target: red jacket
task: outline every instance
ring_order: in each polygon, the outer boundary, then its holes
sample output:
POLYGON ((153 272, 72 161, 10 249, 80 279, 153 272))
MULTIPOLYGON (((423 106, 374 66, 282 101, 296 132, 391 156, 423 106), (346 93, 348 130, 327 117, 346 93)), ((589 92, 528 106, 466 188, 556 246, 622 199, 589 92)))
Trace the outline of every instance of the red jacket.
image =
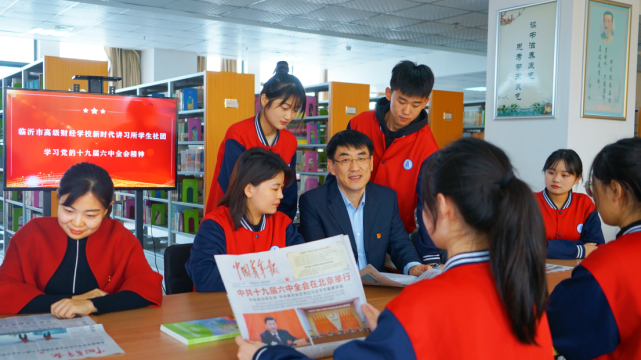
POLYGON ((553 358, 552 341, 545 313, 537 326, 536 341, 538 345, 527 345, 520 343, 512 332, 512 328, 504 305, 499 296, 489 262, 466 264, 449 269, 433 279, 421 281, 406 288, 386 306, 396 317, 409 336, 417 359, 529 359, 536 360, 553 358), (417 299, 429 299, 428 304, 417 299), (430 328, 425 324, 433 324, 430 328))
MULTIPOLYGON (((641 298, 641 280, 638 275, 638 257, 641 252, 641 232, 633 232, 625 234, 606 244, 602 245, 581 263, 594 277, 604 293, 616 321, 620 340, 619 344, 613 352, 596 358, 601 360, 612 359, 641 359, 641 298)), ((571 298, 566 301, 573 301, 571 298)))
MULTIPOLYGON (((242 153, 251 147, 260 147, 279 155, 290 167, 295 178, 297 140, 295 136, 287 130, 278 131, 272 147, 268 145, 259 122, 257 116, 239 122, 229 127, 221 144, 218 152, 215 170, 206 205, 206 213, 214 211, 218 205, 219 201, 228 189, 231 175, 237 160, 242 153)), ((284 213, 293 220, 297 209, 297 182, 293 181, 291 185, 283 190, 283 198, 278 210, 284 213)))
MULTIPOLYGON (((54 217, 44 217, 31 220, 12 237, 3 262, 0 268, 0 314, 16 314, 36 296, 44 294, 44 289, 63 259, 67 245, 67 236, 54 217)), ((110 294, 125 290, 132 291, 158 306, 162 303, 162 276, 151 269, 144 255, 139 241, 120 222, 110 219, 105 219, 98 230, 88 238, 86 250, 87 260, 98 283, 100 289, 110 294)))
POLYGON ((376 118, 375 111, 369 111, 359 114, 350 121, 348 128, 359 131, 367 135, 374 143, 373 163, 374 167, 371 176, 371 181, 377 184, 389 187, 397 192, 399 203, 399 211, 407 233, 411 233, 416 229, 415 212, 417 205, 417 183, 423 162, 439 148, 429 127, 425 126, 419 131, 397 139, 387 149, 384 135, 376 118))

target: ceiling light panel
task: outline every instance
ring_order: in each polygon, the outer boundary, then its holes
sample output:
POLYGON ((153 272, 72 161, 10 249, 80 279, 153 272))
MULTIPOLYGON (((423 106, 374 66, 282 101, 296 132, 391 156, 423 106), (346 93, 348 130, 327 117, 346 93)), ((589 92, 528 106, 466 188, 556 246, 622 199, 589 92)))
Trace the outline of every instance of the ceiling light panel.
POLYGON ((437 6, 429 4, 420 5, 420 6, 400 11, 394 12, 394 15, 423 20, 432 21, 464 14, 469 13, 469 11, 450 8, 441 6, 437 6))
POLYGON ((340 4, 340 6, 350 8, 363 10, 375 12, 380 13, 389 13, 406 9, 419 6, 420 4, 414 2, 403 0, 396 0, 392 1, 386 0, 355 0, 340 4))
POLYGON ((436 20, 439 22, 451 24, 459 24, 465 27, 472 27, 487 26, 488 22, 488 15, 486 14, 476 12, 472 12, 464 15, 452 17, 444 19, 436 20))
POLYGON ((378 16, 358 21, 354 23, 364 25, 377 27, 384 28, 399 28, 416 24, 422 22, 421 20, 412 19, 401 17, 389 15, 380 15, 378 16))
POLYGON ((266 12, 264 11, 246 8, 239 8, 241 9, 234 10, 224 15, 227 17, 256 21, 260 22, 273 23, 280 21, 287 17, 284 15, 266 12))
POLYGON ((400 28, 397 30, 405 31, 418 32, 428 34, 436 34, 443 33, 456 30, 458 27, 452 24, 444 24, 433 22, 426 22, 418 24, 400 28))
POLYGON ((230 11, 237 9, 237 7, 225 5, 220 5, 212 4, 200 1, 186 0, 180 0, 171 3, 163 7, 168 9, 177 10, 213 16, 218 16, 230 11))
POLYGON ((487 10, 489 6, 489 0, 442 0, 432 3, 435 5, 450 7, 460 9, 474 11, 480 11, 487 10))
POLYGON ((111 0, 111 1, 129 4, 140 5, 157 7, 161 7, 166 5, 174 1, 175 0, 111 0))
POLYGON ((321 20, 325 20, 341 22, 350 22, 365 19, 377 15, 377 13, 362 10, 347 8, 336 6, 330 6, 309 13, 304 16, 308 17, 321 20))
POLYGON ((275 13, 285 15, 302 15, 325 7, 325 5, 311 3, 298 0, 264 0, 249 6, 250 8, 275 13))
POLYGON ((308 29, 313 30, 325 30, 337 24, 336 22, 330 21, 323 21, 314 19, 299 17, 290 17, 276 23, 276 24, 298 28, 308 29))

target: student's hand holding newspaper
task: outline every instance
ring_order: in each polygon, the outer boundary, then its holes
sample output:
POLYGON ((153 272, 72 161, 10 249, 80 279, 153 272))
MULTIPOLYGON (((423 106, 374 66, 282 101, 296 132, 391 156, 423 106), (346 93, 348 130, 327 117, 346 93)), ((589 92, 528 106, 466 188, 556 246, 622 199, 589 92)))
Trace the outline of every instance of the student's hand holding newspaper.
POLYGON ((252 360, 254 356, 258 350, 265 346, 262 342, 247 340, 243 339, 240 335, 235 338, 235 340, 238 346, 238 360, 252 360))
POLYGON ((364 316, 365 316, 369 327, 372 332, 374 331, 377 326, 377 321, 379 316, 381 312, 371 305, 366 303, 361 306, 361 310, 363 311, 364 316))

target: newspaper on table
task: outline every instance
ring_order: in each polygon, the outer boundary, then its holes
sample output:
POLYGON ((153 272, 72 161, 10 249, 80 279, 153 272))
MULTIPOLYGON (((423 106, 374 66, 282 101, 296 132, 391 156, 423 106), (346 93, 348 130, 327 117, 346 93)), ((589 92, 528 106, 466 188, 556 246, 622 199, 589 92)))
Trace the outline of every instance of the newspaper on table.
POLYGON ((426 271, 416 278, 416 276, 390 273, 382 273, 380 272, 370 264, 369 264, 360 271, 360 275, 363 285, 375 286, 398 287, 404 287, 425 279, 430 279, 441 274, 442 270, 434 269, 426 271))
POLYGON ((215 259, 225 286, 231 306, 243 338, 262 342, 268 345, 284 345, 292 347, 312 358, 330 357, 335 348, 346 342, 367 336, 370 331, 361 307, 366 301, 357 266, 353 257, 349 237, 341 235, 322 240, 265 252, 241 255, 216 255, 215 259))
POLYGON ((7 334, 12 334, 26 332, 55 329, 76 327, 96 324, 91 317, 85 315, 76 317, 69 319, 59 319, 50 314, 46 314, 42 315, 19 316, 0 319, 0 335, 7 334))
POLYGON ((88 316, 82 316, 71 319, 58 319, 51 315, 33 315, 35 316, 15 317, 0 319, 0 359, 6 360, 31 359, 37 360, 46 359, 79 359, 111 355, 124 352, 105 331, 102 325, 96 323, 88 316))

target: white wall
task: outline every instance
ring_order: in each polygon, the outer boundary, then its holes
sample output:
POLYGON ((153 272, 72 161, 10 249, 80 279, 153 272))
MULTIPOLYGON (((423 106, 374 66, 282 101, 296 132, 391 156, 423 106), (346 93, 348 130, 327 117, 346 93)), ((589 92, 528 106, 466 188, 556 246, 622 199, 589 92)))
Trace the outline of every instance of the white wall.
POLYGON ((141 60, 141 77, 142 83, 146 83, 163 80, 184 75, 192 74, 197 72, 197 53, 162 49, 149 49, 142 51, 141 60))
POLYGON ((369 63, 337 68, 328 69, 328 81, 336 81, 369 84, 371 92, 383 92, 389 85, 392 67, 402 60, 410 60, 422 64, 428 65, 432 70, 436 77, 486 71, 486 57, 481 55, 473 55, 440 51, 436 51, 426 54, 413 56, 405 58, 399 58, 376 61, 369 63))
POLYGON ((57 41, 37 40, 37 59, 41 59, 45 56, 53 56, 60 57, 60 43, 57 41))
MULTIPOLYGON (((639 17, 638 0, 620 0, 624 3, 632 4, 631 44, 628 86, 627 121, 621 121, 581 118, 580 113, 582 77, 584 27, 586 4, 585 0, 569 0, 559 1, 560 10, 557 76, 556 119, 547 120, 492 120, 494 105, 494 69, 496 46, 496 28, 497 10, 534 2, 530 0, 490 0, 489 6, 488 49, 487 65, 486 120, 485 139, 504 149, 508 154, 520 177, 536 191, 540 191, 544 186, 542 167, 550 153, 561 148, 570 148, 575 150, 580 156, 584 165, 584 177, 588 174, 591 163, 598 152, 606 145, 622 138, 633 136, 634 130, 634 110, 636 95, 636 81, 637 45, 639 17)), ((604 225, 603 229, 606 240, 614 238, 617 229, 604 225)), ((583 186, 575 190, 583 192, 583 186)))

